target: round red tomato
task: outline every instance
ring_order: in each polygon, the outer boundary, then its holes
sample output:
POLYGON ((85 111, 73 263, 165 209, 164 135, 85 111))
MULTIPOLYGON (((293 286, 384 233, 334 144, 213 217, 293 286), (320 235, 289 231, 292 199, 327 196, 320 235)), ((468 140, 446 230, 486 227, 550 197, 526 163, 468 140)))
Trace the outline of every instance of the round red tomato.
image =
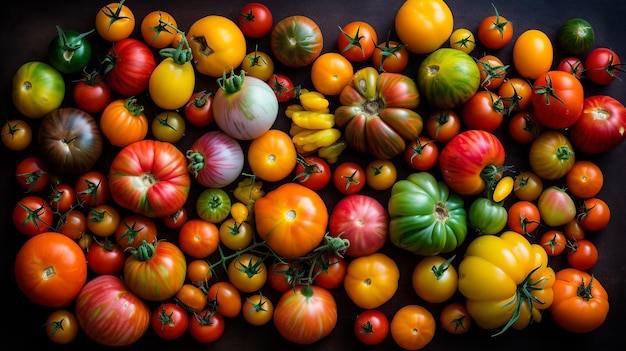
POLYGON ((512 40, 513 34, 513 24, 504 17, 499 15, 497 8, 493 5, 495 14, 484 18, 479 24, 477 32, 478 38, 483 45, 491 49, 499 49, 504 47, 512 40))
POLYGON ((401 73, 408 65, 409 59, 409 52, 406 47, 406 46, 396 41, 388 40, 383 43, 380 43, 376 46, 372 55, 372 63, 374 67, 378 69, 379 72, 401 73))
POLYGON ((334 289, 342 285, 345 276, 347 272, 347 263, 345 259, 333 253, 324 253, 315 260, 313 272, 314 276, 313 282, 317 285, 327 289, 334 289))
POLYGON ((74 101, 79 108, 91 114, 101 113, 111 101, 112 97, 112 92, 108 85, 107 85, 98 71, 93 71, 93 72, 85 74, 83 78, 76 83, 73 90, 73 97, 74 101))
POLYGON ((573 268, 579 269, 585 272, 595 266, 598 260, 599 253, 595 244, 591 241, 587 239, 580 239, 580 240, 569 242, 567 253, 567 263, 573 268))
POLYGON ((581 151, 589 153, 599 153, 611 151, 622 143, 626 138, 626 133, 622 132, 626 129, 626 107, 619 101, 611 96, 603 95, 594 95, 586 98, 583 103, 583 110, 581 115, 573 126, 569 129, 569 136, 574 146, 581 151))
POLYGON ((213 110, 213 95, 203 90, 193 94, 183 109, 184 114, 187 119, 192 125, 201 127, 210 125, 214 121, 213 110))
POLYGON ((244 5, 239 14, 237 21, 238 25, 243 33, 250 38, 259 38, 265 36, 271 31, 273 23, 273 17, 270 9, 262 3, 253 2, 244 5))
POLYGON ((153 219, 141 215, 131 214, 123 217, 119 222, 115 230, 115 241, 125 250, 132 247, 137 247, 144 241, 151 243, 155 242, 157 235, 157 227, 153 219))
POLYGON ((604 183, 604 177, 601 168, 594 162, 586 160, 575 161, 575 163, 565 177, 565 185, 568 191, 573 195, 579 198, 584 199, 590 198, 596 196, 602 188, 604 183))
POLYGON ((109 50, 104 60, 106 73, 104 76, 105 81, 112 91, 124 97, 128 97, 137 96, 148 89, 150 77, 156 67, 156 63, 154 55, 150 47, 142 41, 131 38, 126 38, 115 42, 109 50))
POLYGON ((498 95, 488 90, 480 90, 473 95, 470 99, 463 104, 461 114, 462 120, 467 128, 487 131, 492 132, 501 125, 504 117, 505 110, 503 102, 498 95))
POLYGON ((581 79, 585 70, 584 66, 582 62, 579 58, 575 57, 566 57, 560 61, 557 67, 557 70, 563 71, 574 75, 577 79, 581 79))
POLYGON ((366 183, 365 171, 362 166, 354 162, 347 161, 338 165, 333 173, 333 182, 336 188, 343 194, 354 194, 363 189, 366 183))
POLYGON ((471 317, 465 305, 457 302, 454 302, 447 305, 441 310, 440 315, 439 321, 443 329, 452 334, 460 334, 467 333, 471 325, 471 317))
POLYGON ((278 102, 286 102, 292 100, 296 95, 296 90, 293 81, 287 75, 274 73, 270 77, 267 82, 274 92, 277 98, 278 102))
POLYGON ((126 254, 120 245, 118 245, 107 238, 103 242, 95 241, 90 245, 87 254, 87 263, 90 270, 99 275, 103 275, 107 274, 114 275, 120 273, 124 265, 126 258, 126 254))
POLYGON ((337 38, 337 43, 339 52, 350 61, 355 62, 360 62, 369 59, 373 54, 378 42, 378 37, 375 29, 369 23, 362 21, 353 21, 343 27, 339 27, 340 32, 337 38))
POLYGON ((354 322, 354 332, 358 340, 362 343, 368 345, 375 345, 379 344, 385 340, 389 333, 389 321, 386 315, 381 310, 364 310, 357 315, 354 322))
POLYGON ((509 116, 513 111, 524 111, 529 108, 531 104, 532 88, 531 84, 527 80, 516 77, 505 79, 498 89, 497 93, 500 97, 509 116))
POLYGON ((221 338, 225 330, 225 322, 224 317, 219 313, 215 313, 209 308, 208 308, 199 313, 191 314, 190 313, 188 326, 189 332, 193 339, 201 343, 212 343, 221 338))
POLYGON ((309 156, 303 157, 299 156, 297 159, 297 163, 295 169, 295 175, 294 180, 303 185, 313 190, 319 190, 324 188, 329 183, 332 176, 332 171, 327 161, 321 157, 315 156, 309 156))
POLYGON ((596 197, 585 199, 577 215, 577 220, 584 229, 588 231, 599 231, 605 228, 609 222, 611 217, 610 206, 603 200, 596 197))
POLYGON ((426 120, 424 128, 430 137, 435 140, 444 143, 449 141, 461 131, 461 120, 457 113, 453 110, 435 110, 430 114, 426 120))
POLYGON ((21 233, 28 236, 34 236, 51 230, 54 218, 54 214, 48 202, 40 196, 36 195, 27 195, 19 200, 14 206, 12 214, 13 223, 16 229, 21 233))
POLYGON ((429 170, 437 164, 439 157, 439 149, 434 140, 426 137, 419 137, 409 143, 408 143, 404 153, 404 158, 407 164, 413 169, 423 171, 429 170))
POLYGON ((62 213, 69 211, 72 207, 76 205, 76 196, 75 192, 74 187, 66 183, 60 183, 58 184, 53 184, 49 196, 49 202, 51 207, 53 211, 57 212, 62 213))
POLYGON ((534 115, 542 126, 554 129, 563 129, 572 126, 579 118, 583 110, 584 93, 582 83, 573 75, 563 71, 553 70, 542 74, 537 78, 533 84, 532 103, 534 115))
POLYGON ((520 111, 516 113, 509 119, 508 128, 509 133, 514 140, 520 143, 527 144, 535 140, 541 131, 541 126, 532 113, 520 111))
POLYGON ((497 90, 505 80, 508 69, 508 65, 504 65, 501 59, 494 55, 484 55, 476 61, 480 72, 480 86, 491 91, 497 91, 497 90))
POLYGON ((65 235, 75 240, 79 239, 81 236, 86 234, 87 230, 87 217, 84 212, 78 209, 72 209, 67 212, 62 214, 61 214, 55 227, 54 226, 55 231, 65 235))
POLYGON ((171 302, 161 303, 152 313, 151 320, 151 328, 159 337, 168 340, 173 340, 179 338, 187 331, 189 323, 189 316, 183 306, 171 302))
POLYGON ((76 182, 74 188, 78 202, 82 203, 84 206, 95 207, 107 203, 109 199, 110 195, 109 181, 107 176, 103 173, 98 171, 89 171, 79 176, 76 182))
POLYGON ((281 260, 275 260, 270 266, 268 270, 268 280, 273 289, 282 293, 294 287, 303 276, 303 272, 297 263, 281 260))
POLYGON ((15 175, 18 185, 27 192, 38 192, 48 187, 50 183, 50 173, 42 158, 38 156, 30 156, 21 160, 18 164, 15 170, 15 175))
POLYGON ((617 77, 619 72, 622 71, 622 66, 621 61, 616 52, 609 48, 604 47, 600 47, 594 49, 588 53, 584 61, 585 75, 591 82, 602 85, 607 85, 614 81, 617 77))
POLYGON ((163 223, 167 228, 172 229, 179 229, 187 222, 188 218, 188 211, 186 207, 181 207, 180 209, 172 214, 162 218, 163 223))
POLYGON ((548 256, 557 256, 561 255, 564 251, 566 247, 567 243, 567 239, 563 232, 559 230, 555 229, 551 229, 542 234, 540 238, 539 243, 545 250, 548 256))
POLYGON ((519 200, 510 206, 508 210, 507 223, 509 229, 520 234, 529 234, 535 231, 539 227, 541 219, 538 207, 532 202, 523 200, 519 200))

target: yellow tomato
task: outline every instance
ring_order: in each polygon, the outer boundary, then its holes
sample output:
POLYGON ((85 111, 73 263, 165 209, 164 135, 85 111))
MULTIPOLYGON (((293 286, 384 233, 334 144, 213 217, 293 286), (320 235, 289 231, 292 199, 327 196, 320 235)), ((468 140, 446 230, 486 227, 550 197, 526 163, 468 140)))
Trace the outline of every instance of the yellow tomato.
POLYGON ((248 161, 252 171, 258 178, 268 181, 279 181, 290 175, 296 166, 297 156, 295 146, 291 138, 287 133, 277 129, 271 129, 264 134, 254 139, 251 143, 248 152, 248 161))
POLYGON ((356 258, 349 263, 346 276, 343 283, 345 291, 353 302, 358 306, 364 309, 371 309, 378 308, 394 296, 398 288, 399 268, 394 260, 388 256, 382 253, 375 253, 370 255, 362 256, 356 258))
POLYGON ((366 176, 366 182, 373 190, 385 190, 390 188, 396 182, 397 176, 397 169, 392 161, 383 159, 377 159, 370 162, 365 170, 366 176))
POLYGON ((530 29, 521 34, 515 42, 513 50, 513 62, 517 71, 522 77, 530 79, 535 79, 544 73, 549 71, 552 65, 553 59, 553 46, 548 36, 542 31, 534 29, 530 29))
POLYGON ((152 73, 149 80, 149 94, 156 105, 163 109, 170 110, 175 110, 184 106, 189 100, 194 91, 195 85, 195 72, 190 61, 187 61, 182 64, 175 62, 173 58, 168 57, 159 63, 152 73))
POLYGON ((218 15, 208 15, 197 20, 192 24, 188 31, 186 36, 193 55, 193 62, 197 71, 211 77, 221 77, 224 72, 229 73, 235 68, 240 66, 246 54, 246 43, 244 35, 236 23, 226 17, 218 15))
POLYGON ((396 32, 401 42, 406 45, 406 48, 410 51, 417 54, 427 54, 432 52, 441 47, 443 43, 447 41, 452 32, 453 26, 453 16, 451 11, 447 4, 442 0, 406 0, 395 15, 395 26, 396 32))
POLYGON ((500 179, 496 185, 493 193, 492 198, 494 202, 500 202, 504 200, 512 193, 515 181, 513 177, 509 176, 506 176, 500 179))
POLYGON ((173 143, 177 142, 185 135, 186 127, 185 118, 179 113, 175 111, 164 111, 157 114, 157 116, 152 120, 151 127, 151 131, 154 137, 158 140, 173 143))
POLYGON ((135 18, 132 10, 121 2, 113 2, 100 8, 95 18, 95 28, 98 34, 105 40, 111 42, 116 42, 129 37, 133 32, 135 25, 135 18))
POLYGON ((272 59, 267 53, 260 51, 255 50, 255 51, 247 54, 241 64, 241 68, 246 72, 246 75, 255 77, 260 79, 264 81, 268 80, 274 72, 274 64, 272 59))
POLYGON ((455 30, 451 35, 449 41, 450 47, 454 48, 469 54, 471 52, 474 50, 476 44, 474 35, 469 29, 465 28, 460 28, 455 30))
POLYGON ((339 95, 343 88, 350 83, 354 73, 353 67, 349 60, 339 53, 330 52, 320 55, 314 62, 311 69, 311 79, 316 91, 322 94, 332 96, 339 95))
POLYGON ((268 273, 267 268, 261 256, 250 253, 244 253, 231 260, 228 266, 227 271, 228 280, 240 291, 246 293, 252 293, 260 290, 266 282, 268 273))

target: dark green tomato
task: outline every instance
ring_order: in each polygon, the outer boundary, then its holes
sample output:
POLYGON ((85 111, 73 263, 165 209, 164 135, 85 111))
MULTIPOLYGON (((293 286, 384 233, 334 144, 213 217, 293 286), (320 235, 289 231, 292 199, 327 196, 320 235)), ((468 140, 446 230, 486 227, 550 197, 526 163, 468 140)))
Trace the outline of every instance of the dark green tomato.
POLYGON ((475 230, 477 235, 492 235, 497 234, 504 228, 507 223, 507 209, 500 203, 496 203, 485 197, 478 197, 472 203, 468 211, 468 218, 470 226, 475 230))
POLYGON ((572 55, 578 55, 583 53, 589 49, 593 45, 595 38, 594 30, 593 29, 589 22, 581 18, 570 18, 560 27, 557 36, 558 41, 563 50, 572 55))
POLYGON ((283 64, 287 66, 296 68, 306 66, 312 63, 321 53, 323 46, 323 38, 322 33, 318 25, 311 19, 305 16, 294 15, 285 18, 276 24, 271 34, 270 41, 272 53, 283 64))
POLYGON ((464 201, 462 197, 454 193, 450 193, 448 186, 427 172, 411 173, 406 179, 398 181, 393 185, 388 203, 388 211, 390 216, 389 235, 391 242, 395 245, 418 255, 431 256, 453 251, 463 243, 467 234, 467 216, 464 206, 464 201))
POLYGON ((84 33, 79 33, 72 30, 64 30, 57 26, 58 35, 53 38, 48 47, 48 58, 50 64, 60 72, 66 74, 71 74, 79 72, 88 65, 92 57, 92 50, 91 43, 86 37, 95 30, 84 33))
POLYGON ((199 217, 211 223, 219 223, 226 219, 229 215, 232 202, 227 192, 220 188, 207 188, 201 192, 196 201, 196 210, 199 217))

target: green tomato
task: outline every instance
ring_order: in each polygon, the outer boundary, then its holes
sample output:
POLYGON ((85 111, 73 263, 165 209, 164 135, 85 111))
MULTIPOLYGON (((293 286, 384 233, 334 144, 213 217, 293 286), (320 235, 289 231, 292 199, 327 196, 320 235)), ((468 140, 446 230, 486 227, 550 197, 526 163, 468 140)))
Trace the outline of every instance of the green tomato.
POLYGON ((199 217, 211 223, 219 223, 225 220, 229 215, 232 202, 227 192, 220 188, 207 188, 201 192, 196 201, 196 210, 199 217))
POLYGON ((563 50, 572 55, 579 55, 585 52, 593 45, 595 38, 594 30, 593 29, 589 22, 581 18, 570 18, 560 27, 557 36, 558 41, 563 50))
POLYGON ((89 63, 92 57, 92 49, 90 41, 85 37, 95 31, 95 29, 85 33, 81 33, 71 30, 64 30, 57 26, 58 35, 52 39, 48 47, 48 59, 53 67, 63 74, 72 74, 82 71, 89 63))
POLYGON ((496 203, 485 197, 477 197, 472 203, 468 211, 468 218, 470 226, 475 230, 478 235, 491 235, 500 233, 503 230, 507 223, 507 209, 500 203, 496 203))
POLYGON ((62 104, 65 94, 65 83, 61 73, 51 66, 43 62, 35 61, 31 61, 23 64, 14 75, 12 85, 12 99, 15 106, 20 113, 29 118, 38 119, 43 117, 57 108, 62 104))
POLYGON ((434 176, 427 172, 411 173, 406 179, 396 182, 392 187, 388 207, 390 217, 389 234, 391 242, 395 245, 418 255, 431 256, 452 251, 461 245, 467 236, 467 221, 463 198, 457 194, 450 192, 448 186, 442 181, 438 181, 434 176))

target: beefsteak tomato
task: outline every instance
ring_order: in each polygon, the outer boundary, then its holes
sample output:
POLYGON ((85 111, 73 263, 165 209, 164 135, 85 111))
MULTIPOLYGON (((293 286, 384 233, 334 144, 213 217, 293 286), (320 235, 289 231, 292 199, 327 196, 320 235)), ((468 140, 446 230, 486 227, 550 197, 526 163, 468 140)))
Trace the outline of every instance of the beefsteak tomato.
POLYGON ((293 15, 282 19, 275 25, 271 33, 270 40, 271 51, 278 61, 289 67, 297 68, 306 66, 314 62, 316 58, 320 56, 324 43, 322 33, 320 28, 315 21, 308 17, 300 15, 293 15))
POLYGON ((569 137, 573 145, 582 152, 591 153, 601 153, 611 151, 622 143, 626 138, 626 107, 619 101, 611 96, 603 95, 593 95, 584 99, 582 112, 579 118, 571 127, 569 131, 569 137))

